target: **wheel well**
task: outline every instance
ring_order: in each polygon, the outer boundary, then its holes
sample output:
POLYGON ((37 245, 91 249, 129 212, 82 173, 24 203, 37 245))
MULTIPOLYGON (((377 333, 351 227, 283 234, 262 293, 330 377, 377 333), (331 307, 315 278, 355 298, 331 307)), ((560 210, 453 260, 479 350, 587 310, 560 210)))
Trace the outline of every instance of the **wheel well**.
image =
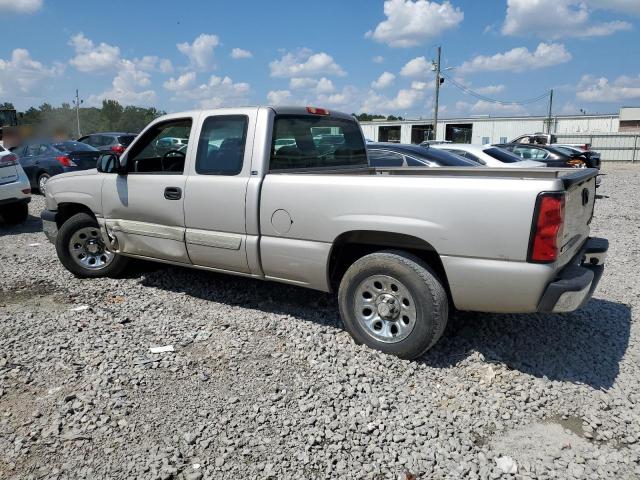
POLYGON ((450 299, 451 295, 445 270, 439 255, 433 246, 421 239, 410 235, 390 232, 370 231, 350 231, 342 234, 334 241, 329 262, 329 280, 332 290, 336 291, 343 276, 349 267, 361 257, 378 251, 390 249, 401 250, 412 254, 421 259, 431 267, 442 283, 450 299))
POLYGON ((78 213, 86 213, 90 215, 95 219, 95 216, 91 209, 85 205, 81 204, 73 203, 62 203, 58 204, 58 208, 56 216, 56 223, 59 229, 69 218, 78 213))

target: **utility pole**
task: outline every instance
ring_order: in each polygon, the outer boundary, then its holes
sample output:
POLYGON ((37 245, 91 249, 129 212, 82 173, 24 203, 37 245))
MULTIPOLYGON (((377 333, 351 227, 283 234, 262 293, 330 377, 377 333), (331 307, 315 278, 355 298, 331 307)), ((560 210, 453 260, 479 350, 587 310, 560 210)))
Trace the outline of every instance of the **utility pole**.
POLYGON ((440 71, 441 73, 441 46, 437 46, 437 60, 434 64, 434 69, 436 73, 435 78, 435 93, 434 116, 433 135, 433 139, 436 140, 437 136, 438 113, 439 107, 439 94, 441 82, 440 71))
POLYGON ((553 96, 554 92, 551 88, 549 95, 549 101, 548 120, 548 124, 547 133, 551 135, 552 125, 552 116, 553 100, 553 96))
POLYGON ((77 123, 77 130, 78 138, 82 137, 80 125, 79 111, 80 103, 81 105, 84 101, 79 99, 79 93, 77 88, 76 90, 76 95, 73 103, 74 103, 76 111, 77 123))

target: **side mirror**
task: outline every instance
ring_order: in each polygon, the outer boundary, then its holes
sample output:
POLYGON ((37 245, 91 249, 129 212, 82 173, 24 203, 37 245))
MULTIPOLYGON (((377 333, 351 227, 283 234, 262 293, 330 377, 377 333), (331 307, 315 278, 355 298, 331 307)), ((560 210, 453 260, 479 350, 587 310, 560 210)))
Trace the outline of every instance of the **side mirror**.
POLYGON ((122 167, 118 156, 114 153, 104 153, 99 156, 96 167, 98 172, 105 173, 121 173, 122 167))

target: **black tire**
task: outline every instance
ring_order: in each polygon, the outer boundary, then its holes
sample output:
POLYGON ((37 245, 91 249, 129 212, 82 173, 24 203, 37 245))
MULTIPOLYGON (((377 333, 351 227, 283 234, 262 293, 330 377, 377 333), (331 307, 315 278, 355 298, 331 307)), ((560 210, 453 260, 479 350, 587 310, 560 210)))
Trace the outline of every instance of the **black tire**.
POLYGON ((45 183, 52 177, 47 173, 41 173, 37 178, 37 186, 38 190, 41 195, 45 195, 46 185, 44 190, 41 189, 40 186, 43 179, 45 183))
POLYGON ((20 224, 26 221, 28 217, 28 203, 18 203, 16 204, 8 205, 3 207, 0 211, 0 215, 4 219, 5 223, 11 225, 15 225, 20 224))
POLYGON ((73 259, 69 250, 69 245, 72 237, 75 233, 84 228, 93 228, 99 230, 98 224, 94 217, 86 213, 79 213, 66 220, 59 230, 56 241, 56 249, 58 257, 64 267, 77 277, 82 278, 117 277, 125 270, 129 262, 129 258, 116 254, 114 256, 110 263, 99 269, 85 268, 73 259))
POLYGON ((437 342, 445 330, 447 324, 449 307, 447 294, 441 282, 431 268, 419 258, 404 251, 386 250, 364 256, 351 265, 341 280, 338 297, 341 316, 347 330, 358 344, 365 344, 374 349, 405 359, 414 359, 422 355, 437 342), (389 343, 376 339, 359 318, 356 306, 356 293, 368 279, 377 276, 383 276, 398 280, 402 286, 410 295, 414 304, 412 329, 406 337, 394 343, 389 343))

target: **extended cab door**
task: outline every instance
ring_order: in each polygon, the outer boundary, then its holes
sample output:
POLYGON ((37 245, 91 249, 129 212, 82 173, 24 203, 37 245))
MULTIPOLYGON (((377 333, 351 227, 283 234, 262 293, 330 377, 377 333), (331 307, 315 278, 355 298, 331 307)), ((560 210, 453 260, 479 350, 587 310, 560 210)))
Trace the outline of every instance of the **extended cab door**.
POLYGON ((185 206, 186 245, 190 259, 194 265, 242 273, 250 273, 247 258, 247 242, 257 246, 257 234, 248 239, 246 224, 246 203, 247 187, 251 172, 251 158, 257 114, 257 108, 231 109, 228 114, 221 110, 209 114, 203 113, 200 122, 201 126, 198 136, 196 158, 190 169, 186 187, 185 206))
POLYGON ((144 132, 122 159, 125 170, 124 174, 105 174, 102 193, 103 213, 107 229, 117 240, 117 250, 129 254, 190 264, 184 241, 184 196, 186 180, 185 165, 193 147, 190 142, 177 148, 163 147, 162 139, 168 137, 191 138, 192 127, 198 119, 186 116, 155 123, 144 132))

